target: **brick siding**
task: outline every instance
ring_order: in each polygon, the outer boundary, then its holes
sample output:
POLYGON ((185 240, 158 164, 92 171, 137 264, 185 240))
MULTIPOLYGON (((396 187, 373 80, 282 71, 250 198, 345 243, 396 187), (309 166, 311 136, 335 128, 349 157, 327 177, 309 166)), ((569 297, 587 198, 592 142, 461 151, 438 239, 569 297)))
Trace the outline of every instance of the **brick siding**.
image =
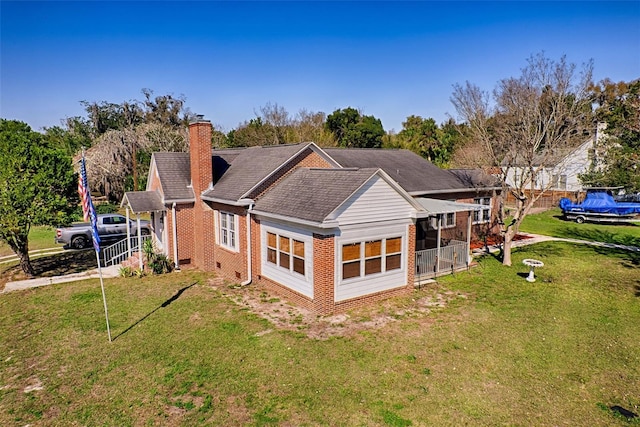
MULTIPOLYGON (((243 207, 233 206, 217 203, 211 203, 211 208, 215 210, 235 214, 238 218, 238 227, 236 234, 238 253, 219 244, 216 243, 214 238, 209 248, 212 248, 212 259, 209 259, 210 269, 229 280, 236 282, 242 282, 248 279, 247 270, 247 245, 246 209, 243 207)), ((213 210, 210 220, 207 226, 207 234, 215 237, 215 225, 213 215, 213 210)), ((251 248, 254 250, 260 248, 251 248)))
MULTIPOLYGON (((194 214, 193 203, 188 204, 176 204, 176 211, 177 236, 178 244, 178 260, 180 267, 194 267, 195 263, 194 254, 195 256, 194 235, 194 214)), ((169 227, 170 257, 173 257, 173 219, 171 213, 168 216, 167 227, 169 227)))

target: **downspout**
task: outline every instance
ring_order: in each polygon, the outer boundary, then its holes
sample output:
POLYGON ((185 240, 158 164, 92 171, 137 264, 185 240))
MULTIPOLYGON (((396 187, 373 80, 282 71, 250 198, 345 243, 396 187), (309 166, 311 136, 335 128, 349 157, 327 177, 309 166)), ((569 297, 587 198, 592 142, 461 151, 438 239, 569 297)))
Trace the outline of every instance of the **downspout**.
POLYGON ((242 282, 241 286, 249 285, 252 281, 252 256, 251 233, 251 223, 250 219, 251 215, 251 212, 253 208, 253 203, 251 203, 247 211, 246 221, 247 235, 247 280, 242 282))
POLYGON ((143 253, 144 253, 143 249, 141 233, 140 219, 140 215, 141 214, 137 213, 137 228, 138 244, 139 266, 140 271, 144 270, 143 269, 143 253))
POLYGON ((177 229, 176 208, 176 204, 175 201, 172 205, 172 228, 173 246, 174 268, 176 271, 180 271, 179 261, 178 261, 177 238, 177 229))

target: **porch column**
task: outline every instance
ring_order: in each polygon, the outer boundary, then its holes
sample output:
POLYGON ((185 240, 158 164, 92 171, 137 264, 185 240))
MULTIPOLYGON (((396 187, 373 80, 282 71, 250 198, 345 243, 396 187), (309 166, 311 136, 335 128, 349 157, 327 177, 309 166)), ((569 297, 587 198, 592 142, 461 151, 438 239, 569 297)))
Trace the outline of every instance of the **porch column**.
POLYGON ((140 220, 140 216, 138 212, 137 217, 137 229, 138 241, 139 261, 139 269, 142 270, 143 268, 143 263, 142 256, 143 258, 142 243, 141 231, 140 220))
POLYGON ((440 272, 440 268, 441 236, 442 216, 442 214, 438 214, 437 217, 438 224, 437 233, 437 238, 436 265, 436 272, 435 270, 436 275, 440 272))
POLYGON ((467 259, 466 263, 467 267, 469 266, 471 258, 471 252, 470 248, 471 236, 472 216, 473 215, 471 211, 468 212, 467 231, 467 259))
POLYGON ((127 244, 128 258, 132 257, 131 256, 131 244, 130 223, 129 206, 127 203, 126 210, 127 231, 127 244))

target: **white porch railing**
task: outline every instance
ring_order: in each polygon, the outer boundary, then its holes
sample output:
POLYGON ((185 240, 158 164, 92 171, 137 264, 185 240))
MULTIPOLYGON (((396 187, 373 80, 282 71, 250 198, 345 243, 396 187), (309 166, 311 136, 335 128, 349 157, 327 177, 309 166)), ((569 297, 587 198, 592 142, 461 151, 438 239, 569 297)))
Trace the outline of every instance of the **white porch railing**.
POLYGON ((429 249, 415 252, 415 279, 416 281, 435 277, 439 275, 451 273, 457 270, 463 269, 467 267, 469 252, 469 247, 467 243, 462 241, 451 240, 447 246, 440 247, 439 252, 437 248, 429 249))
MULTIPOLYGON (((112 245, 102 249, 103 259, 103 265, 107 266, 119 264, 129 258, 129 249, 127 243, 127 238, 125 238, 112 245)), ((151 239, 151 235, 141 235, 141 246, 138 245, 138 236, 130 236, 131 254, 138 252, 146 240, 151 239)))

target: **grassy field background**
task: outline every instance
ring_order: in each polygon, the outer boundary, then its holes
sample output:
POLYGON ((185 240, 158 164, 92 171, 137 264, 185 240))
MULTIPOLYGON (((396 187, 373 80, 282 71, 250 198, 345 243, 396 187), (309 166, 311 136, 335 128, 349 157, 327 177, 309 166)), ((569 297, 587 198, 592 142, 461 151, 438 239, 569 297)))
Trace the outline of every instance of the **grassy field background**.
POLYGON ((516 426, 569 425, 619 426, 640 425, 638 418, 628 421, 609 408, 616 405, 640 413, 640 271, 633 253, 555 242, 538 244, 513 251, 514 267, 504 268, 495 258, 486 255, 472 271, 438 279, 438 283, 377 307, 329 319, 291 317, 291 328, 281 329, 240 303, 247 294, 254 294, 281 312, 292 308, 254 285, 242 290, 229 284, 212 286, 207 275, 194 272, 106 281, 113 341, 108 343, 99 284, 96 280, 51 286, 0 296, 0 426, 55 425, 130 426, 161 425, 335 426, 512 425, 516 426), (343 332, 322 340, 308 335, 315 322, 329 322, 343 332), (527 268, 520 263, 523 258, 540 258, 546 265, 537 271, 537 283, 525 282, 527 268))

